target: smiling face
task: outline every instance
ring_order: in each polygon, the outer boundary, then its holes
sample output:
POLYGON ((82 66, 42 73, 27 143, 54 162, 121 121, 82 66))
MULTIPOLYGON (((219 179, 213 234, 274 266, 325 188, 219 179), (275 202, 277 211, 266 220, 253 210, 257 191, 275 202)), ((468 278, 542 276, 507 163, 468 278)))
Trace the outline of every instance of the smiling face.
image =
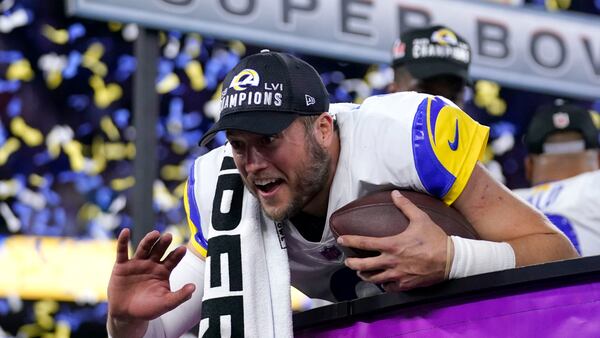
POLYGON ((301 119, 311 119, 306 117, 297 118, 287 129, 275 135, 267 136, 234 130, 227 131, 227 137, 232 146, 234 160, 245 184, 251 193, 257 197, 265 213, 272 219, 276 221, 282 221, 298 213, 318 195, 328 188, 328 179, 330 175, 331 158, 327 151, 316 140, 314 123, 309 123, 306 128, 301 119))

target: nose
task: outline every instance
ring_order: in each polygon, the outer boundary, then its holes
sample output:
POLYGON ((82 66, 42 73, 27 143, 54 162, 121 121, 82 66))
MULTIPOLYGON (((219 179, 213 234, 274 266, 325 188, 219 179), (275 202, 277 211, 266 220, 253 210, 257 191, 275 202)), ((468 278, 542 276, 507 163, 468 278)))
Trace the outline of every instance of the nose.
POLYGON ((255 147, 248 147, 246 154, 245 169, 248 174, 253 174, 267 167, 267 162, 264 157, 262 153, 255 147))

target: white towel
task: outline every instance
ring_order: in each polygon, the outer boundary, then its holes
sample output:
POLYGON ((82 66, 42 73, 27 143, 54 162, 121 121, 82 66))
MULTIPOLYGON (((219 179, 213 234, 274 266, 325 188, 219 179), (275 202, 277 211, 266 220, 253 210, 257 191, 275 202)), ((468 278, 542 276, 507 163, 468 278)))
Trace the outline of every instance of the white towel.
MULTIPOLYGON (((235 224, 228 224, 225 230, 215 230, 212 217, 208 235, 208 245, 204 286, 204 296, 202 306, 202 318, 200 322, 200 337, 293 337, 293 331, 290 292, 290 273, 286 245, 280 225, 261 215, 259 201, 243 187, 243 196, 241 220, 234 229, 235 224)), ((224 191, 221 200, 219 208, 222 214, 229 214, 235 206, 236 191, 242 191, 239 187, 224 191)), ((226 174, 230 175, 237 170, 229 169, 226 174)))

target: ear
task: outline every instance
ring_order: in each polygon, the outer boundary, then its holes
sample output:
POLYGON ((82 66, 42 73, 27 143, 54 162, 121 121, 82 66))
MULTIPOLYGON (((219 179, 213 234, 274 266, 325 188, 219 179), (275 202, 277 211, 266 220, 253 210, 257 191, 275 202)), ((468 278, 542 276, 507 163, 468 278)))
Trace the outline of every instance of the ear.
POLYGON ((316 131, 315 135, 318 141, 322 146, 327 147, 329 146, 334 138, 335 129, 334 128, 334 121, 332 116, 327 112, 325 112, 320 115, 315 124, 316 131))

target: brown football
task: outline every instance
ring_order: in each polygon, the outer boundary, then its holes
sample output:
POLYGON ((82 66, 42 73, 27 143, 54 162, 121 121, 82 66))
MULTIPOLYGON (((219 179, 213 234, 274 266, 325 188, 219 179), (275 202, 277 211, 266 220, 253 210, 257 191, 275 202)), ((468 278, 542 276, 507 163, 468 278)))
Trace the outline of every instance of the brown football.
MULTIPOLYGON (((341 235, 357 235, 373 237, 383 237, 395 235, 402 232, 407 228, 409 221, 401 211, 394 204, 391 197, 391 191, 380 191, 351 202, 337 210, 331 215, 329 223, 332 232, 336 238, 341 235)), ((424 193, 406 190, 401 190, 402 194, 423 211, 439 226, 449 235, 454 235, 471 239, 480 239, 472 225, 455 209, 448 206, 442 201, 424 193)), ((353 257, 365 257, 377 255, 379 253, 345 248, 346 256, 353 257)))

